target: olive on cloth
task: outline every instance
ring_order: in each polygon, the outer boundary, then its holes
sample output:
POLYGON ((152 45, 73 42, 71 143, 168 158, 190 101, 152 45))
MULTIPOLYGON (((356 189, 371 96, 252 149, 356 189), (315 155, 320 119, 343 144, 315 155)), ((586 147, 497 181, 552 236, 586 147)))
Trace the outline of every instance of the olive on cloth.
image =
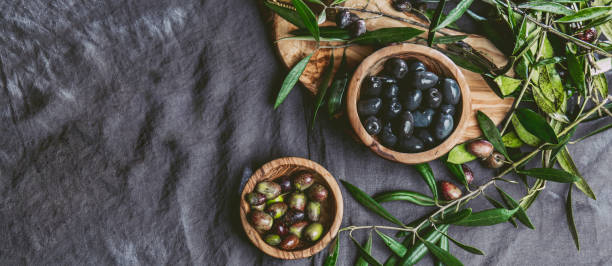
POLYGON ((281 191, 281 187, 277 183, 266 181, 265 181, 258 183, 256 186, 255 191, 262 194, 267 198, 265 199, 273 199, 280 195, 281 191))
POLYGON ((256 230, 261 231, 267 231, 271 229, 273 224, 273 217, 268 214, 264 212, 256 210, 252 210, 250 214, 250 222, 256 230))
POLYGON ((295 189, 299 191, 303 191, 309 188, 314 182, 313 174, 309 172, 303 171, 295 175, 293 179, 293 185, 295 189))
POLYGON ((441 181, 440 184, 440 189, 442 193, 443 198, 446 200, 455 200, 461 197, 462 193, 462 192, 458 187, 451 183, 447 181, 441 181))
POLYGON ((494 150, 493 146, 489 141, 485 140, 475 140, 470 142, 469 142, 466 147, 468 151, 469 152, 475 156, 480 157, 478 158, 484 159, 488 158, 492 153, 494 150))
POLYGON ((503 166, 505 158, 505 156, 498 152, 494 152, 484 161, 486 166, 490 168, 499 168, 503 166))
POLYGON ((298 237, 294 235, 290 234, 282 240, 279 246, 281 249, 288 250, 292 250, 294 249, 299 245, 300 241, 298 237))
POLYGON ((382 107, 382 99, 378 98, 369 98, 371 99, 359 100, 357 104, 357 108, 359 115, 364 116, 376 115, 380 110, 382 107))
POLYGON ((462 164, 461 166, 465 176, 466 182, 469 184, 471 184, 474 179, 474 175, 472 170, 468 166, 467 164, 462 164))
POLYGON ((321 236, 323 232, 323 226, 319 223, 315 222, 307 226, 304 232, 304 236, 306 240, 311 241, 313 242, 318 240, 321 236))

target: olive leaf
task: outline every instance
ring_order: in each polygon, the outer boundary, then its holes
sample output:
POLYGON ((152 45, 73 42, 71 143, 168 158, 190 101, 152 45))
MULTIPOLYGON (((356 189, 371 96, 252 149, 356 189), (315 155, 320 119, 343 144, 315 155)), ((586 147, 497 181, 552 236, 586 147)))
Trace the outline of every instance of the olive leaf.
POLYGON ((325 4, 319 0, 309 0, 307 1, 313 3, 318 4, 324 6, 325 6, 325 4))
POLYGON ((543 117, 531 110, 526 108, 519 108, 516 112, 516 116, 520 122, 528 132, 549 143, 553 143, 555 144, 559 142, 554 130, 550 126, 543 117))
POLYGON ((540 139, 535 136, 525 129, 516 116, 512 116, 511 121, 515 130, 516 133, 520 140, 522 141, 526 144, 532 146, 538 146, 541 141, 540 139))
POLYGON ((306 27, 304 23, 301 18, 296 11, 283 7, 277 5, 268 1, 264 1, 264 5, 273 11, 286 20, 299 28, 304 28, 306 27))
POLYGON ((568 49, 566 51, 566 55, 568 68, 568 72, 572 81, 583 97, 586 95, 586 87, 584 71, 584 57, 579 58, 568 49))
POLYGON ((341 63, 337 71, 331 86, 327 103, 328 107, 328 113, 330 117, 332 117, 337 114, 340 110, 342 106, 342 102, 345 90, 348 83, 349 75, 346 64, 346 48, 343 52, 341 63))
POLYGON ((485 253, 479 249, 462 243, 449 236, 447 233, 441 232, 442 236, 448 239, 456 245, 461 248, 470 253, 477 255, 485 255, 485 253))
POLYGON ((432 46, 433 42, 435 38, 435 29, 437 25, 439 25, 442 19, 443 14, 443 10, 447 1, 448 0, 440 0, 437 5, 436 10, 430 24, 428 36, 428 40, 427 41, 429 46, 432 46))
POLYGON ((515 217, 523 224, 529 228, 531 229, 535 229, 534 225, 532 223, 527 215, 525 210, 521 207, 519 205, 512 197, 500 188, 496 186, 496 188, 498 192, 506 204, 511 208, 517 208, 518 206, 518 209, 514 216, 515 217))
POLYGON ((319 29, 317 19, 311 9, 301 0, 292 0, 293 5, 295 8, 297 13, 304 23, 305 27, 309 31, 316 41, 319 41, 319 29))
MULTIPOLYGON (((504 208, 504 207, 501 203, 494 199, 486 195, 484 195, 488 202, 496 208, 504 208)), ((509 224, 510 222, 516 229, 518 226, 517 224, 511 216, 508 220, 509 224)))
POLYGON ((499 76, 498 76, 494 79, 493 80, 499 87, 503 96, 506 96, 511 94, 518 89, 522 82, 522 80, 512 78, 505 76, 501 75, 499 76))
POLYGON ((580 177, 580 180, 574 183, 578 189, 579 189, 586 195, 592 199, 596 201, 596 196, 584 178, 579 172, 571 156, 567 147, 564 147, 561 151, 556 157, 557 161, 561 168, 568 172, 580 177))
POLYGON ((333 0, 335 1, 331 3, 330 6, 332 6, 340 4, 346 1, 347 0, 333 0))
POLYGON ((340 242, 340 236, 339 234, 336 238, 335 244, 333 246, 333 250, 331 254, 326 258, 323 265, 326 266, 335 266, 337 262, 339 252, 340 242))
POLYGON ((433 198, 430 197, 417 192, 410 191, 404 190, 400 190, 398 191, 393 191, 380 194, 373 197, 373 199, 380 203, 394 201, 407 201, 415 204, 421 206, 435 206, 435 202, 433 198))
POLYGON ((448 35, 450 36, 445 36, 435 37, 433 41, 433 44, 445 44, 454 43, 462 40, 468 37, 468 35, 448 35))
POLYGON ((568 15, 561 18, 555 21, 559 23, 568 23, 581 22, 597 18, 601 16, 606 16, 611 10, 612 12, 612 7, 591 7, 585 8, 580 10, 574 14, 568 15))
POLYGON ((368 262, 369 263, 376 266, 382 266, 382 264, 375 259, 375 258, 371 256, 367 250, 358 243, 358 241, 351 236, 349 235, 354 244, 358 247, 358 251, 362 258, 366 261, 366 266, 368 262))
POLYGON ((456 64, 462 68, 476 73, 483 74, 486 72, 482 67, 474 63, 468 59, 459 55, 454 54, 450 53, 445 54, 456 64))
POLYGON ((307 65, 310 59, 314 53, 312 53, 307 56, 301 60, 293 67, 285 78, 282 85, 275 102, 274 109, 277 109, 282 103, 291 91, 299 79, 307 65))
POLYGON ((518 208, 510 210, 503 208, 497 208, 495 209, 490 209, 478 212, 472 214, 466 218, 458 222, 454 223, 455 225, 466 226, 485 226, 494 225, 500 223, 505 222, 517 212, 518 208))
POLYGON ((462 143, 462 144, 456 146, 449 152, 447 162, 455 164, 461 164, 469 162, 475 160, 477 157, 469 152, 466 148, 466 143, 462 143))
POLYGON ((417 164, 413 166, 421 175, 426 183, 429 187, 432 193, 434 200, 437 201, 438 199, 438 194, 437 187, 434 175, 432 170, 428 163, 420 163, 422 164, 417 164))
POLYGON ((550 13, 564 15, 573 15, 575 12, 571 9, 561 4, 555 2, 547 1, 532 1, 530 2, 524 3, 518 6, 520 8, 528 9, 546 12, 546 13, 550 13))
POLYGON ((396 255, 400 257, 404 256, 407 251, 407 248, 401 243, 397 241, 393 238, 382 233, 376 229, 375 230, 375 231, 380 237, 387 247, 396 255))
POLYGON ((383 207, 377 202, 373 199, 367 194, 358 188, 346 181, 341 180, 342 184, 346 187, 350 194, 361 204, 372 211, 376 213, 387 220, 398 225, 405 227, 403 223, 393 216, 383 207))
POLYGON ((389 43, 400 42, 408 40, 421 34, 423 31, 415 28, 407 27, 394 27, 390 28, 383 28, 373 31, 369 31, 362 35, 358 37, 351 40, 350 43, 355 43, 367 45, 384 45, 389 43))
POLYGON ((444 163, 448 170, 452 173, 456 180, 460 182, 462 184, 467 187, 468 185, 465 174, 460 164, 457 164, 451 163, 445 160, 444 163))
POLYGON ((477 118, 479 126, 484 135, 494 147, 498 151, 502 153, 506 158, 510 158, 504 145, 499 131, 495 125, 489 117, 485 114, 479 110, 477 113, 477 118))
POLYGON ((593 84, 598 90, 601 96, 605 98, 608 94, 608 82, 605 74, 600 74, 592 77, 593 79, 593 84))
POLYGON ((319 109, 323 103, 324 98, 327 94, 328 87, 334 68, 334 54, 332 49, 330 60, 328 64, 324 70, 318 86, 317 87, 317 95, 314 108, 313 116, 310 129, 313 130, 317 116, 319 109))
MULTIPOLYGON (((349 34, 348 30, 339 28, 334 26, 328 26, 324 27, 319 27, 320 38, 324 38, 342 40, 348 40, 351 38, 349 34)), ((307 35, 311 33, 306 29, 301 28, 291 31, 290 34, 297 36, 307 35)))
POLYGON ((575 244, 577 250, 580 250, 580 246, 578 234, 575 223, 573 215, 572 200, 572 185, 570 184, 566 200, 566 214, 568 226, 575 244))
POLYGON ((446 215, 439 220, 435 221, 435 223, 442 224, 454 224, 463 220, 470 216, 472 214, 472 210, 471 208, 467 208, 459 211, 455 213, 453 213, 446 215))
POLYGON ((325 23, 326 19, 327 19, 326 16, 326 11, 327 10, 323 9, 318 17, 317 22, 318 25, 325 23))
MULTIPOLYGON (((372 233, 370 230, 369 235, 369 236, 365 246, 364 247, 364 251, 368 253, 367 254, 371 255, 372 243, 372 233)), ((368 264, 368 259, 361 255, 355 264, 355 266, 367 266, 368 264)))
POLYGON ((460 261, 447 251, 446 251, 435 245, 425 240, 423 242, 430 252, 438 259, 443 263, 448 266, 461 266, 463 265, 460 261))
POLYGON ((577 175, 572 174, 565 171, 553 168, 533 168, 529 169, 516 171, 519 173, 523 174, 537 178, 556 182, 565 183, 570 183, 575 182, 581 180, 577 175))
POLYGON ((517 148, 521 147, 524 143, 516 134, 514 131, 510 131, 512 132, 507 133, 503 136, 502 137, 502 141, 506 147, 511 148, 517 148))
MULTIPOLYGON (((443 232, 440 232, 443 234, 440 239, 438 243, 438 246, 443 250, 448 252, 449 250, 449 239, 445 233, 448 233, 448 229, 443 232)), ((435 264, 437 266, 444 266, 445 264, 441 261, 437 260, 435 264)))
POLYGON ((548 65, 551 64, 557 64, 567 59, 564 57, 555 56, 555 57, 548 58, 542 59, 537 62, 532 66, 537 67, 548 65))
POLYGON ((474 0, 461 0, 456 6, 455 8, 451 10, 447 16, 441 22, 437 23, 436 27, 432 30, 435 31, 439 30, 445 27, 459 19, 463 14, 469 8, 473 1, 474 0))
MULTIPOLYGON (((387 261, 386 265, 399 265, 404 266, 409 265, 413 265, 420 261, 427 252, 428 250, 423 241, 419 239, 406 253, 396 264, 394 260, 393 263, 388 263, 390 260, 387 261)), ((426 234, 423 240, 434 243, 438 241, 442 235, 440 232, 441 231, 447 230, 449 225, 442 225, 438 226, 438 230, 433 230, 426 234)))
POLYGON ((551 151, 552 149, 550 156, 550 164, 548 165, 553 165, 556 159, 556 155, 563 149, 564 149, 567 144, 568 143, 575 132, 576 131, 576 127, 574 127, 570 132, 564 135, 560 138, 560 140, 559 144, 551 145, 551 151))
MULTIPOLYGON (((601 32, 608 40, 612 40, 612 23, 607 23, 600 25, 598 28, 601 32)), ((593 6, 605 6, 610 4, 610 1, 608 0, 594 0, 592 3, 593 6)))

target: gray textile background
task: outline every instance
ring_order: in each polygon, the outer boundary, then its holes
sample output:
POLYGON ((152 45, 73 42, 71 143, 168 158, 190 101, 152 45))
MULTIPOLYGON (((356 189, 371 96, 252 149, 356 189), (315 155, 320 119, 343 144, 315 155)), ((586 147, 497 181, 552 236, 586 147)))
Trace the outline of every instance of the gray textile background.
MULTIPOLYGON (((370 194, 396 188, 427 192, 426 186, 411 167, 383 160, 355 142, 335 123, 323 118, 311 134, 306 130, 313 102, 305 90, 296 88, 277 112, 272 109, 272 101, 286 72, 277 59, 255 1, 158 1, 144 0, 122 1, 79 1, 7 0, 0 3, 0 227, 0 265, 314 265, 320 264, 326 255, 325 251, 309 259, 293 261, 280 261, 264 255, 247 240, 238 218, 238 191, 245 166, 255 169, 267 161, 284 156, 301 156, 319 162, 338 178, 347 179, 370 194)), ((532 231, 522 226, 517 229, 508 224, 482 228, 451 227, 451 234, 460 240, 484 249, 486 256, 471 255, 451 245, 452 251, 467 265, 600 265, 612 263, 612 227, 610 165, 612 135, 601 134, 570 148, 579 167, 598 197, 596 203, 575 190, 575 214, 583 250, 576 252, 565 222, 564 201, 568 186, 551 183, 528 212, 538 230, 532 231)), ((344 190, 345 210, 343 225, 389 224, 358 205, 344 190)), ((412 220, 427 210, 407 204, 384 204, 401 220, 412 220)), ((341 265, 351 265, 357 257, 345 234, 342 239, 341 265)), ((373 254, 382 261, 389 254, 377 238, 373 254)), ((491 174, 472 162, 479 183, 491 174)), ((449 173, 433 162, 438 179, 449 179, 449 173)), ((524 193, 519 186, 503 184, 515 197, 524 193)), ((480 209, 489 206, 476 200, 473 208, 480 209)), ((366 233, 360 232, 355 235, 364 241, 366 233)))

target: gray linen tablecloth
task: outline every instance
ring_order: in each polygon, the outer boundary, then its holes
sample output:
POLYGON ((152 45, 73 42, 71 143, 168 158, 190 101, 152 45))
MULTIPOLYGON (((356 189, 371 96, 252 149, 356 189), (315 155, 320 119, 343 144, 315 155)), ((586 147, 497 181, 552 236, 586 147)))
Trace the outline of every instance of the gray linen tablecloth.
MULTIPOLYGON (((0 213, 0 265, 319 265, 327 255, 326 250, 311 258, 293 261, 282 261, 266 256, 250 243, 243 232, 238 216, 238 193, 245 168, 255 169, 270 160, 285 156, 298 156, 311 159, 323 165, 337 178, 347 180, 370 193, 394 189, 406 189, 427 192, 426 185, 411 167, 384 160, 350 138, 339 124, 323 118, 310 134, 307 129, 312 109, 312 99, 304 89, 296 88, 277 111, 272 108, 273 99, 287 70, 280 64, 255 1, 135 0, 131 1, 5 0, 0 3, 0 213)), ((594 202, 575 190, 575 215, 583 250, 576 252, 567 228, 564 207, 567 186, 551 183, 528 212, 537 229, 533 231, 521 226, 517 230, 508 224, 479 228, 452 227, 450 233, 459 240, 484 249, 486 256, 471 255, 451 245, 452 252, 467 265, 600 265, 612 263, 612 227, 610 165, 612 134, 600 134, 570 148, 579 168, 599 198, 594 202)), ((343 188, 345 211, 343 225, 389 224, 357 204, 343 188)), ((384 205, 401 220, 410 221, 427 211, 407 204, 393 203, 384 205)), ((341 265, 352 265, 356 259, 355 249, 344 235, 340 258, 341 265)), ((375 238, 373 254, 382 261, 389 253, 380 240, 375 238)), ((492 173, 472 162, 479 184, 492 173)), ((450 174, 435 161, 433 167, 439 179, 450 179, 450 174)), ((520 186, 502 184, 515 198, 525 193, 520 186)), ((474 209, 489 207, 481 199, 473 202, 474 209)), ((361 231, 355 235, 363 242, 367 234, 361 231)), ((591 129, 603 125, 604 121, 586 126, 591 129)), ((431 258, 426 257, 422 264, 427 266, 431 258)))

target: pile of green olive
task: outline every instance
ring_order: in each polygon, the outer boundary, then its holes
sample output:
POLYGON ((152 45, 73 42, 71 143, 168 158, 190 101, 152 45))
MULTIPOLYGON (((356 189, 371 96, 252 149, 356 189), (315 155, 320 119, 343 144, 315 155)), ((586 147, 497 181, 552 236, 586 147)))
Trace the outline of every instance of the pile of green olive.
POLYGON ((265 242, 272 246, 277 246, 285 250, 292 250, 300 247, 304 247, 317 241, 323 234, 325 230, 321 222, 322 204, 325 204, 329 193, 327 188, 323 185, 315 182, 313 173, 306 171, 300 171, 291 177, 285 176, 280 177, 273 181, 264 181, 257 184, 253 192, 246 194, 246 200, 250 205, 249 222, 262 236, 265 242))

